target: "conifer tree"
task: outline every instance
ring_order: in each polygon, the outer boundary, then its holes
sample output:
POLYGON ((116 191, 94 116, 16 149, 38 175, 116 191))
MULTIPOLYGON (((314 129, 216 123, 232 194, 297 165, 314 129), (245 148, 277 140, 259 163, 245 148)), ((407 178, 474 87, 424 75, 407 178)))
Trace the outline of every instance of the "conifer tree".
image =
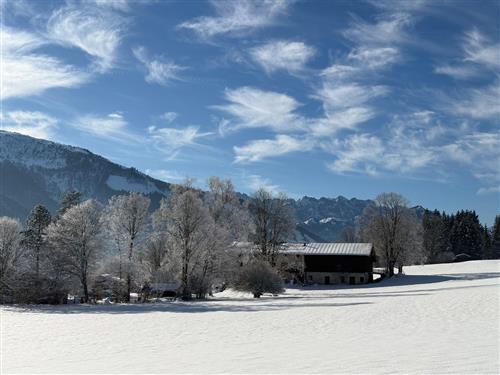
POLYGON ((61 217, 68 209, 81 203, 81 194, 79 191, 73 190, 71 191, 67 191, 62 198, 59 205, 58 216, 59 217, 61 217))
POLYGON ((46 248, 45 233, 46 229, 51 222, 51 214, 45 206, 39 204, 34 207, 29 216, 27 222, 27 228, 24 232, 23 244, 27 251, 34 261, 35 274, 38 280, 40 274, 40 265, 43 255, 43 253, 46 248))
POLYGON ((450 240, 455 254, 467 254, 476 259, 482 259, 482 228, 477 215, 474 211, 464 211, 462 210, 457 213, 455 217, 450 240))
POLYGON ((482 226, 483 236, 483 244, 482 242, 483 248, 483 252, 482 250, 483 255, 483 259, 492 259, 492 239, 490 230, 486 224, 482 226))
POLYGON ((491 254, 493 259, 500 259, 500 215, 495 216, 495 220, 492 231, 492 241, 491 254))

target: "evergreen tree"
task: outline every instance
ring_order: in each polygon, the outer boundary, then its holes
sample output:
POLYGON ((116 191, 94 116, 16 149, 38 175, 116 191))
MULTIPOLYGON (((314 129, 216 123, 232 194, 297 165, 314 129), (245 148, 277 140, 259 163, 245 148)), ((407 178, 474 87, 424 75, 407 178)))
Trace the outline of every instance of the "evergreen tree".
POLYGON ((483 255, 483 259, 492 259, 492 239, 490 230, 486 224, 482 227, 483 235, 483 252, 482 250, 483 255))
POLYGON ((495 216, 495 220, 492 231, 492 239, 491 254, 493 259, 500 259, 500 215, 495 216))
POLYGON ((432 263, 438 263, 442 261, 442 256, 447 250, 448 242, 446 226, 439 211, 435 211, 433 212, 426 210, 422 219, 423 235, 423 245, 426 257, 427 257, 427 262, 432 263))
POLYGON ((60 217, 70 208, 77 205, 81 203, 81 194, 79 191, 73 190, 74 191, 69 191, 65 193, 60 202, 59 206, 58 215, 56 216, 60 217))
POLYGON ((45 230, 51 222, 51 214, 45 206, 38 204, 32 210, 27 220, 27 228, 24 232, 23 244, 27 251, 34 261, 35 274, 38 280, 40 274, 40 265, 46 245, 45 236, 45 230))
POLYGON ((482 227, 475 211, 465 211, 461 210, 456 214, 451 232, 450 240, 454 254, 468 254, 474 259, 482 259, 482 227))

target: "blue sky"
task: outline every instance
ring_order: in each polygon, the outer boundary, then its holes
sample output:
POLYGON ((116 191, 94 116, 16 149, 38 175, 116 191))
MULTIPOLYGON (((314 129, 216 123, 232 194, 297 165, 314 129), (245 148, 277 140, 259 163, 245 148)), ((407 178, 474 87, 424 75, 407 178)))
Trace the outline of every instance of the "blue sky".
POLYGON ((374 198, 379 192, 396 191, 407 197, 412 204, 449 211, 465 208, 477 209, 482 221, 490 223, 500 210, 500 119, 500 7, 498 1, 218 1, 42 1, 2 0, 2 129, 83 147, 124 165, 131 166, 168 182, 179 182, 186 176, 196 177, 200 186, 211 174, 232 179, 239 191, 250 192, 262 186, 294 196, 374 198))

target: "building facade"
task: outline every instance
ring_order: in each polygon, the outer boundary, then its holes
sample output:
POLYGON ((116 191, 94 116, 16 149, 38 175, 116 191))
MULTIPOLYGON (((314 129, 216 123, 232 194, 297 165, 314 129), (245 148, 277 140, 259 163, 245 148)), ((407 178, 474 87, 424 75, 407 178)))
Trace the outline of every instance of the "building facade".
MULTIPOLYGON (((286 282, 296 282, 306 284, 365 284, 373 281, 373 265, 376 259, 372 243, 285 243, 280 246, 278 258, 276 264, 286 282)), ((259 251, 255 244, 247 243, 237 243, 234 248, 240 252, 240 267, 259 251)))
POLYGON ((280 255, 289 261, 296 263, 302 264, 302 270, 301 281, 307 284, 365 284, 373 281, 373 264, 376 260, 372 243, 312 243, 298 244, 288 243, 283 245, 280 255))

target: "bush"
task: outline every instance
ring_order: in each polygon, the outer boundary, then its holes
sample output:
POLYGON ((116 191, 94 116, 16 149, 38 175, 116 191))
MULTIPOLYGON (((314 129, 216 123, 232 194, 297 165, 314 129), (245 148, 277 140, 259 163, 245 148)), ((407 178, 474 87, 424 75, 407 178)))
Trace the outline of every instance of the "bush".
POLYGON ((121 302, 126 300, 127 288, 126 281, 113 276, 109 274, 101 274, 95 278, 91 288, 91 293, 93 297, 97 300, 108 298, 116 302, 121 302))
POLYGON ((245 291, 253 293, 254 298, 259 298, 264 293, 271 293, 276 294, 284 292, 283 282, 279 274, 267 262, 259 260, 255 260, 242 267, 241 271, 235 285, 235 290, 245 291))

